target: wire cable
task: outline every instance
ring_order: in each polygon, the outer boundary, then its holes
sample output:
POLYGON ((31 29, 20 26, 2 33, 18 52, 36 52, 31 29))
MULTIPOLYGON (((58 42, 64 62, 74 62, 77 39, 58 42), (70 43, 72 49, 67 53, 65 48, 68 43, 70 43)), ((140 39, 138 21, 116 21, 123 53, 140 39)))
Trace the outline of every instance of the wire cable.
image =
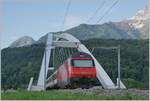
POLYGON ((68 1, 65 14, 64 17, 62 24, 61 30, 65 29, 64 28, 64 27, 68 13, 71 3, 71 0, 68 0, 68 1))
POLYGON ((95 11, 87 21, 87 23, 94 18, 96 14, 100 11, 106 2, 105 0, 101 3, 100 4, 95 11))
POLYGON ((104 14, 96 23, 100 23, 100 22, 112 9, 119 1, 120 0, 116 0, 110 7, 108 10, 107 8, 107 10, 104 14))

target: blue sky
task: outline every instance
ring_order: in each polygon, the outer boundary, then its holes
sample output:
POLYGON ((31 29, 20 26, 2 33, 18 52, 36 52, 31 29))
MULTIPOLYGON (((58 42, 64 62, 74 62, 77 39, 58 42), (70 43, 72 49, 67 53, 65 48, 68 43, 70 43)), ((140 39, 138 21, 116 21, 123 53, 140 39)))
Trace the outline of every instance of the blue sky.
MULTIPOLYGON (((93 19, 88 22, 87 21, 88 19, 93 13, 99 5, 101 5, 104 0, 71 0, 71 3, 67 18, 64 27, 64 29, 61 29, 62 24, 65 11, 68 0, 3 0, 1 3, 1 12, 0 17, 1 15, 2 29, 1 31, 2 35, 2 42, 1 47, 3 48, 8 46, 14 41, 18 38, 25 35, 33 37, 36 40, 40 38, 42 36, 49 32, 54 32, 71 28, 72 27, 76 26, 82 23, 95 24, 97 20, 101 17, 112 4, 115 0, 105 0, 105 4, 104 5, 96 15, 93 19)), ((144 7, 147 2, 147 0, 119 0, 119 1, 115 7, 104 17, 100 23, 102 23, 110 21, 121 21, 121 20, 129 18, 136 14, 136 12, 144 7)))

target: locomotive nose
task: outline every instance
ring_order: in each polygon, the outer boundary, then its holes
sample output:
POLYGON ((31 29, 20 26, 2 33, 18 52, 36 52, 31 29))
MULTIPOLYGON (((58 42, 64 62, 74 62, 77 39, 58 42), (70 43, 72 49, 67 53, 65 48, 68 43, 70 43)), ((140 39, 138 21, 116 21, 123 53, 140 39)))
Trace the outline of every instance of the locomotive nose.
POLYGON ((76 67, 78 68, 72 68, 72 72, 71 73, 72 77, 86 78, 95 78, 96 76, 96 72, 95 68, 80 68, 76 67))

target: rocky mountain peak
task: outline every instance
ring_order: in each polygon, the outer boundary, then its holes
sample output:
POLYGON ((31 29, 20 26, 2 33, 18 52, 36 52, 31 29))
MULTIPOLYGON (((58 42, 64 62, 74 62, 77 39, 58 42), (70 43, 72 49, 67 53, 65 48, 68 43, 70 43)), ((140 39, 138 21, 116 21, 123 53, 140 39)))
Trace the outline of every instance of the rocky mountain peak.
POLYGON ((20 38, 13 42, 10 46, 11 48, 18 47, 27 46, 33 44, 35 41, 32 37, 28 36, 24 36, 20 38))
POLYGON ((129 19, 134 20, 148 20, 149 18, 149 6, 147 4, 144 8, 144 9, 138 11, 135 16, 134 16, 129 19))
POLYGON ((135 15, 136 16, 131 17, 129 20, 130 23, 128 23, 138 29, 140 29, 144 27, 145 25, 146 24, 147 24, 150 16, 149 11, 149 5, 146 5, 144 8, 144 9, 138 11, 135 15))

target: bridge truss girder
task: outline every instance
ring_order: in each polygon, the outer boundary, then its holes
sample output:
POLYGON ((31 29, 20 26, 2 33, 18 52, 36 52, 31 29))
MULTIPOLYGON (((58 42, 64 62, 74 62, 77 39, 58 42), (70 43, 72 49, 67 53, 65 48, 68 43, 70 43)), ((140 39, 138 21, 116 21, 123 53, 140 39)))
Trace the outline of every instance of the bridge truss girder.
MULTIPOLYGON (((58 34, 48 33, 47 41, 46 43, 46 47, 43 58, 41 66, 41 70, 40 71, 38 80, 37 85, 37 89, 45 90, 46 86, 45 87, 46 83, 47 75, 49 68, 48 66, 49 64, 51 52, 52 49, 56 47, 71 47, 71 48, 75 47, 77 48, 79 52, 84 52, 90 54, 93 58, 95 63, 96 69, 96 75, 98 79, 102 85, 104 89, 116 89, 117 87, 110 78, 103 68, 100 64, 92 54, 78 39, 71 35, 66 33, 58 34), (58 39, 63 39, 66 41, 61 41, 58 39)), ((126 88, 122 82, 120 82, 120 88, 124 89, 126 88)))

